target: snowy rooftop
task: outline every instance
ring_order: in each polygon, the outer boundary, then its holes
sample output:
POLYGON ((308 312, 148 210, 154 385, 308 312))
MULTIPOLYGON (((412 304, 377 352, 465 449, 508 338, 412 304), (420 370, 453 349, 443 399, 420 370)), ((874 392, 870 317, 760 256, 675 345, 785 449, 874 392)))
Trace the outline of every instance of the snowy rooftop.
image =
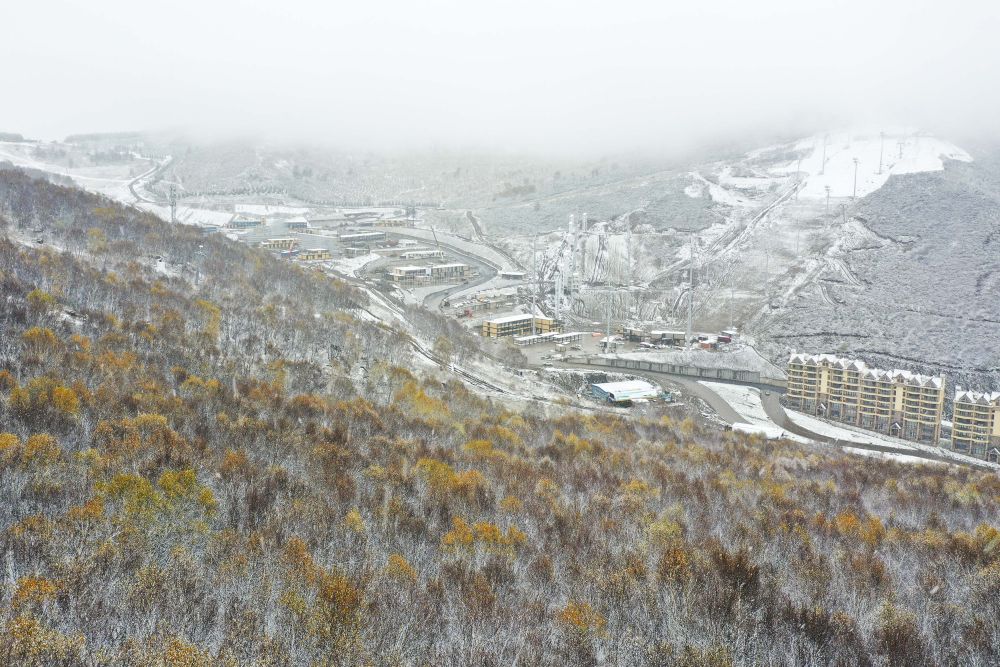
POLYGON ((612 396, 624 398, 625 397, 640 397, 657 396, 660 390, 655 386, 647 382, 639 380, 624 381, 594 384, 592 386, 612 396))
POLYGON ((977 392, 969 390, 957 390, 954 398, 955 402, 974 403, 982 405, 1000 405, 1000 392, 977 392))
POLYGON ((512 315, 489 320, 490 323, 495 324, 502 324, 523 321, 532 319, 532 315, 528 314, 520 314, 516 315, 512 315))
POLYGON ((929 376, 898 369, 886 370, 868 367, 864 361, 841 357, 830 354, 816 354, 794 353, 790 354, 789 363, 818 366, 823 365, 848 370, 855 370, 867 377, 883 380, 904 382, 921 386, 932 386, 938 388, 942 387, 944 383, 944 378, 940 376, 929 376))

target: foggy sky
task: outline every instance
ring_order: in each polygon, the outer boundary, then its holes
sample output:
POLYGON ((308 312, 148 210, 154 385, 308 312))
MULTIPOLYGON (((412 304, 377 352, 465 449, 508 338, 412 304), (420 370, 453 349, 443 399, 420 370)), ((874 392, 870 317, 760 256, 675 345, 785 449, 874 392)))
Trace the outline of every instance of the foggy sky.
POLYGON ((943 132, 1000 131, 1000 10, 995 2, 939 2, 905 0, 829 2, 799 0, 684 2, 488 2, 431 0, 427 2, 181 1, 151 4, 120 0, 42 0, 3 7, 0 41, 0 129, 49 140, 78 132, 192 128, 212 137, 261 132, 269 137, 379 147, 433 145, 579 151, 685 148, 699 141, 727 139, 748 131, 809 131, 836 123, 903 123, 943 132))

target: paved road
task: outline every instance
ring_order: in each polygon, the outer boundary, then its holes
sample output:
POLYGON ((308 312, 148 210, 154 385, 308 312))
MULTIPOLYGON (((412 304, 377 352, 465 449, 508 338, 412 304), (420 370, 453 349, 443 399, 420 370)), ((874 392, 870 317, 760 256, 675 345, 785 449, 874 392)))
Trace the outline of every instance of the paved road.
POLYGON ((723 399, 717 394, 699 383, 696 379, 689 376, 617 368, 601 365, 570 361, 568 362, 554 362, 555 366, 562 368, 569 368, 583 371, 596 372, 621 373, 645 378, 655 383, 657 377, 666 378, 670 381, 681 386, 684 391, 703 400, 725 421, 730 424, 746 421, 723 399))
MULTIPOLYGON (((768 385, 755 385, 751 383, 722 382, 726 384, 741 384, 745 386, 755 386, 761 390, 762 406, 769 419, 782 429, 790 433, 804 437, 819 443, 883 453, 898 454, 956 465, 964 465, 990 472, 996 472, 995 468, 985 463, 958 460, 924 450, 856 442, 842 440, 816 433, 793 422, 787 415, 780 403, 781 388, 768 385)), ((556 366, 564 368, 575 368, 582 371, 603 370, 607 372, 620 372, 653 380, 657 377, 667 378, 672 382, 679 384, 690 394, 702 399, 725 421, 731 424, 746 421, 724 399, 707 387, 699 383, 696 377, 646 371, 639 371, 573 362, 555 362, 556 366)), ((720 381, 706 378, 706 381, 720 381)))

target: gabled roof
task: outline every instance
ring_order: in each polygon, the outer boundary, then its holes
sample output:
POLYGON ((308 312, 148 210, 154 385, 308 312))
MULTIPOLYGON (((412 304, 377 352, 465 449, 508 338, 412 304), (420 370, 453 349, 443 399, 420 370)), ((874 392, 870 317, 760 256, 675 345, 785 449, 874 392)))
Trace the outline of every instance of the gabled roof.
POLYGON ((830 354, 819 354, 813 355, 793 352, 789 358, 789 362, 809 366, 826 366, 843 370, 854 371, 860 373, 862 377, 874 379, 879 381, 904 383, 912 386, 941 388, 944 384, 944 378, 940 376, 931 376, 919 374, 900 369, 886 370, 868 367, 864 361, 842 357, 830 354))

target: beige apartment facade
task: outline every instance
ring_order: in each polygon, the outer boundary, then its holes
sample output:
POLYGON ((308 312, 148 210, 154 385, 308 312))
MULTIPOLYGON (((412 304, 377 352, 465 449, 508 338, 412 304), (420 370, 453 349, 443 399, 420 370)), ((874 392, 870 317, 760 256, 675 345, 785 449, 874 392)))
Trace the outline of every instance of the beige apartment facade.
POLYGON ((992 461, 1000 462, 1000 392, 983 393, 957 388, 953 403, 952 436, 952 450, 992 461))
POLYGON ((482 336, 496 338, 512 336, 523 336, 555 332, 560 331, 554 318, 534 317, 529 314, 509 316, 487 320, 482 323, 482 336))
POLYGON ((903 370, 886 370, 869 367, 862 361, 827 354, 813 355, 792 353, 788 362, 786 400, 789 406, 800 411, 911 441, 928 444, 938 444, 945 399, 945 382, 943 377, 922 375, 903 370))

